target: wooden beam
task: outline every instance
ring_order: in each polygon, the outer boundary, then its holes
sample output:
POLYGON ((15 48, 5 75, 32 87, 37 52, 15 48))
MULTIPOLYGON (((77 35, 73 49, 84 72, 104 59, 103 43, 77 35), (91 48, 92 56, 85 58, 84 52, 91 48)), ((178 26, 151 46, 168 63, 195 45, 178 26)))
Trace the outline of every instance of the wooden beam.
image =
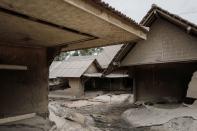
POLYGON ((22 120, 31 118, 36 116, 36 113, 29 113, 31 114, 26 114, 17 116, 9 117, 1 119, 0 120, 0 125, 12 122, 14 122, 22 120))
POLYGON ((146 33, 149 31, 142 30, 138 29, 135 25, 135 24, 128 22, 125 21, 121 18, 117 18, 117 16, 113 14, 110 13, 104 9, 102 10, 94 7, 90 4, 87 2, 86 2, 79 0, 74 0, 76 1, 70 0, 63 0, 66 2, 84 11, 101 19, 105 21, 110 23, 111 24, 116 26, 139 37, 142 39, 146 39, 146 33))
POLYGON ((0 71, 1 69, 6 70, 27 70, 28 69, 27 66, 17 65, 10 65, 4 64, 0 64, 0 71))

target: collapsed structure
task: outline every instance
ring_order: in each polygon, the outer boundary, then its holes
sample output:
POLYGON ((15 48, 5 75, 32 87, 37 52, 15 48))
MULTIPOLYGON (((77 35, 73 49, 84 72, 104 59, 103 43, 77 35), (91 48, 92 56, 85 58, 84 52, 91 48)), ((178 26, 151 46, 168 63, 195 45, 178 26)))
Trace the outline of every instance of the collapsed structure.
POLYGON ((0 118, 30 113, 35 113, 44 116, 48 116, 48 83, 49 67, 55 55, 64 50, 64 51, 101 46, 119 43, 129 41, 133 42, 146 38, 146 30, 127 17, 116 11, 99 0, 66 0, 62 1, 58 0, 44 0, 40 1, 30 0, 29 1, 23 0, 18 1, 8 0, 1 0, 0 3, 0 69, 0 80, 1 84, 0 99, 1 108, 0 109, 0 118))
POLYGON ((132 45, 125 44, 119 52, 114 58, 107 70, 103 71, 105 75, 119 67, 112 63, 120 63, 120 67, 124 67, 127 68, 134 81, 133 85, 134 89, 134 93, 135 101, 159 101, 164 100, 183 101, 187 93, 188 85, 193 73, 197 70, 197 37, 196 39, 197 31, 197 26, 194 24, 166 11, 154 5, 143 19, 140 24, 150 28, 150 30, 147 36, 147 40, 137 42, 134 46, 132 45))

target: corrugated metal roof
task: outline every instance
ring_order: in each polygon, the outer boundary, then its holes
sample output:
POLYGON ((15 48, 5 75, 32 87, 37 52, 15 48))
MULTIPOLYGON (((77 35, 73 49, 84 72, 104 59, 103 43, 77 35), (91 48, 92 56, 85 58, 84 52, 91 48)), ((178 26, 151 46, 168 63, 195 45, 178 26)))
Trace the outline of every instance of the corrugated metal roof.
POLYGON ((82 76, 82 75, 94 61, 96 59, 86 59, 84 60, 73 60, 57 62, 53 62, 50 68, 49 78, 64 77, 69 77, 73 78, 71 77, 77 78, 82 76))
POLYGON ((124 44, 119 44, 121 45, 116 45, 103 47, 103 51, 99 54, 98 54, 96 58, 101 67, 104 69, 108 67, 114 57, 121 48, 123 45, 124 44))

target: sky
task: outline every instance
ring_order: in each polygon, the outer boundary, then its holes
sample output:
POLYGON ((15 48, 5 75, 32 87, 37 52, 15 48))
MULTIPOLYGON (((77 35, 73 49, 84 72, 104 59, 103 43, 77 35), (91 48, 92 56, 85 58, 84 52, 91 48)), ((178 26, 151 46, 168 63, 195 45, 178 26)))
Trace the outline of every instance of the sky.
POLYGON ((164 9, 169 11, 171 13, 176 14, 180 16, 185 19, 189 20, 189 21, 194 23, 197 24, 197 0, 102 0, 107 3, 113 7, 117 10, 121 11, 123 13, 137 22, 139 22, 151 7, 152 4, 155 4, 164 9))

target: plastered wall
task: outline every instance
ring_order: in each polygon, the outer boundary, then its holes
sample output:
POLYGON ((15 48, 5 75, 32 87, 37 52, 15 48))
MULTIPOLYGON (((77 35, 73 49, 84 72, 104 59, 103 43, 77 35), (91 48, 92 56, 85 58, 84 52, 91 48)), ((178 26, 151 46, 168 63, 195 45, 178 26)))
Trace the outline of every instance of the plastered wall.
POLYGON ((68 81, 69 79, 69 84, 71 88, 67 89, 68 91, 69 89, 70 94, 71 94, 76 97, 80 97, 84 95, 84 89, 82 85, 81 80, 80 78, 69 78, 68 81))
POLYGON ((27 66, 28 69, 23 71, 17 70, 10 70, 0 69, 0 117, 12 116, 35 112, 36 113, 43 114, 48 112, 48 67, 46 57, 46 48, 38 48, 10 46, 0 46, 0 64, 18 65, 22 65, 27 66))

